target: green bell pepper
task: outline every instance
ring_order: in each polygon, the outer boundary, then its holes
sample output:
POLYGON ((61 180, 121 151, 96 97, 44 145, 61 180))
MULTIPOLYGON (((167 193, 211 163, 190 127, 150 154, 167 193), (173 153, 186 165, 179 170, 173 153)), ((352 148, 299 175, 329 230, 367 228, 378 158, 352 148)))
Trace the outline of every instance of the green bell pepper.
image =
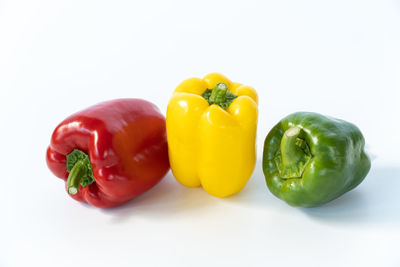
POLYGON ((348 122, 314 113, 306 112, 298 112, 285 117, 270 131, 265 140, 263 158, 263 170, 269 190, 276 196, 293 206, 312 207, 324 204, 338 197, 354 188, 361 183, 368 173, 371 166, 370 160, 364 149, 365 142, 362 134, 356 126, 348 122))

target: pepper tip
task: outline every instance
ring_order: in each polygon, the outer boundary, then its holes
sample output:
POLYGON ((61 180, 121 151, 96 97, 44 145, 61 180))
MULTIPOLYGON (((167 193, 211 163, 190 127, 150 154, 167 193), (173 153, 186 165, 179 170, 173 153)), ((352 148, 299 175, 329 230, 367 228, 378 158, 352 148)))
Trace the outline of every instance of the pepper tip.
POLYGON ((78 193, 78 189, 75 187, 69 187, 68 189, 68 193, 74 195, 78 193))

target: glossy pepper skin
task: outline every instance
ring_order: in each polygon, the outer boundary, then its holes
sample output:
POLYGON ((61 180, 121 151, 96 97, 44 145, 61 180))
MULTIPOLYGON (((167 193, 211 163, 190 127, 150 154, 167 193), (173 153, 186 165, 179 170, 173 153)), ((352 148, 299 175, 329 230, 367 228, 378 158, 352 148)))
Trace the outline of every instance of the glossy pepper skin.
POLYGON ((257 124, 257 94, 253 88, 229 81, 225 76, 217 73, 212 73, 202 78, 193 78, 183 81, 175 90, 167 108, 167 132, 171 169, 176 179, 182 184, 189 187, 196 187, 201 186, 210 194, 217 197, 225 197, 239 192, 247 183, 254 169, 256 158, 255 144, 257 124), (213 96, 212 91, 219 89, 223 94, 218 93, 213 96), (210 98, 206 101, 207 92, 210 98), (214 102, 220 104, 209 104, 214 102))
MULTIPOLYGON (((165 119, 156 106, 149 102, 139 99, 119 99, 98 104, 77 113, 67 118, 57 126, 52 135, 50 144, 47 150, 47 165, 54 174, 65 181, 67 185, 67 191, 74 200, 88 203, 98 208, 109 208, 123 203, 147 191, 162 179, 169 169, 168 151, 167 144, 165 119), (72 170, 68 174, 67 167, 67 156, 76 149, 88 155, 91 163, 94 181, 83 188, 79 175, 80 169, 72 170), (74 177, 76 188, 67 180, 72 172, 77 173, 74 177)), ((80 173, 82 177, 89 169, 85 169, 80 173)))
POLYGON ((364 150, 365 141, 361 132, 355 125, 345 121, 309 112, 298 112, 288 116, 280 121, 269 133, 265 140, 263 159, 263 168, 269 190, 276 196, 293 206, 308 207, 319 206, 332 200, 351 190, 361 183, 370 170, 371 162, 364 150))

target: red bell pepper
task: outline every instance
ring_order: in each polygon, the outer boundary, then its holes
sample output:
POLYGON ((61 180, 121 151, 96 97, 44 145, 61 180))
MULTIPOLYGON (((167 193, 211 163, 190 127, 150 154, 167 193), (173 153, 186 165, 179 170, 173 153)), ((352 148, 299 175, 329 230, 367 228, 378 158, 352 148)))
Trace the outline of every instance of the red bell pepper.
POLYGON ((166 136, 165 119, 156 106, 144 100, 136 99, 120 99, 104 102, 88 108, 69 117, 59 124, 53 133, 50 145, 47 150, 47 165, 54 174, 66 182, 67 191, 72 198, 79 201, 88 203, 96 207, 107 208, 121 204, 137 196, 150 189, 163 178, 169 169, 168 150, 166 136))

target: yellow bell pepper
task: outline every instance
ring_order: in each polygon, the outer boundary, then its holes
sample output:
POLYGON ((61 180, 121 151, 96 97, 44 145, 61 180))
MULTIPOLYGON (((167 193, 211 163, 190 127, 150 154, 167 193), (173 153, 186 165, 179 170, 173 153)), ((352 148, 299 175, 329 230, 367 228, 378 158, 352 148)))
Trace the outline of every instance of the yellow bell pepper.
POLYGON ((258 97, 256 91, 251 87, 232 82, 222 75, 217 73, 212 73, 202 78, 193 78, 183 81, 175 90, 167 108, 167 134, 170 163, 173 174, 180 183, 189 187, 195 187, 202 186, 209 194, 219 197, 225 197, 239 192, 246 184, 253 172, 256 160, 256 150, 255 146, 258 114, 258 97))

